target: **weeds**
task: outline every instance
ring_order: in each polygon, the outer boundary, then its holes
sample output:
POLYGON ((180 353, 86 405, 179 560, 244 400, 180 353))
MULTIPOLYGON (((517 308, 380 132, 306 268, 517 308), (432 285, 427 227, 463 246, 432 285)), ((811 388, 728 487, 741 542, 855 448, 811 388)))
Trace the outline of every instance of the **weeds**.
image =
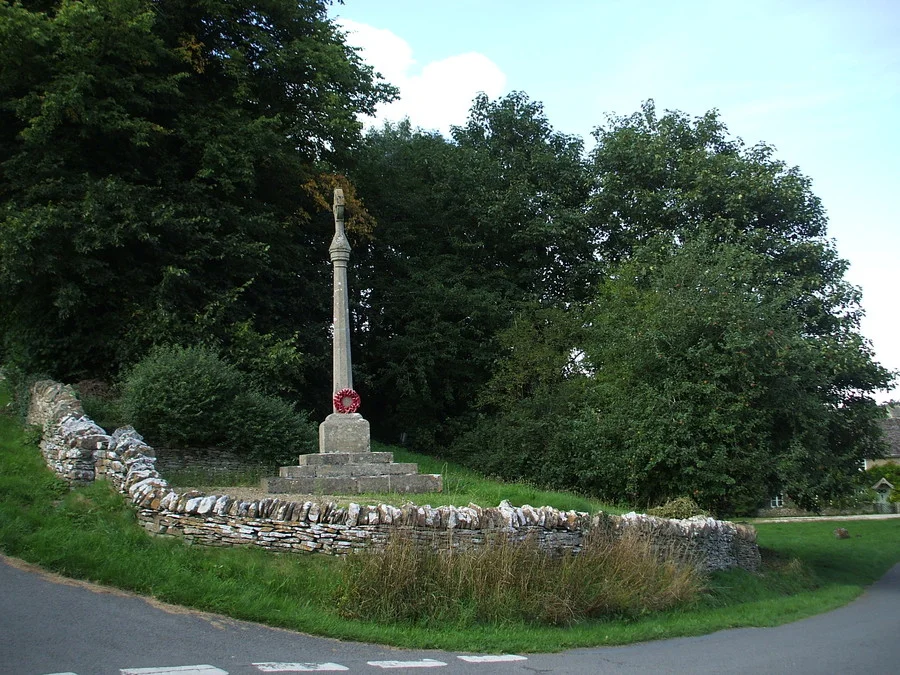
POLYGON ((568 625, 588 619, 619 617, 631 618, 681 605, 693 599, 703 587, 703 577, 693 565, 677 564, 672 557, 655 555, 646 541, 635 537, 610 538, 597 536, 588 539, 579 555, 549 556, 531 539, 518 543, 500 535, 478 549, 453 549, 437 551, 419 545, 400 534, 391 538, 383 551, 369 550, 353 556, 344 565, 339 606, 343 616, 383 622, 411 622, 423 625, 528 624, 568 625))

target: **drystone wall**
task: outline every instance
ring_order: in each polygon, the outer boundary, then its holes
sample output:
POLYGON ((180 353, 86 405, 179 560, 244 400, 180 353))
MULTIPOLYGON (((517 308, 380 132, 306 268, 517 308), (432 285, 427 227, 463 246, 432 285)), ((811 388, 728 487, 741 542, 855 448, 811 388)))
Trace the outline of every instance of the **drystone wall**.
POLYGON ((232 451, 222 449, 202 448, 173 448, 155 447, 156 468, 165 475, 178 471, 194 471, 209 475, 218 475, 233 472, 262 472, 266 470, 277 472, 278 467, 270 462, 257 461, 249 460, 232 451))
POLYGON ((671 550, 709 570, 737 567, 753 570, 760 565, 755 529, 714 519, 667 520, 634 513, 620 516, 556 510, 550 507, 512 507, 507 501, 493 508, 444 506, 436 508, 407 504, 400 507, 384 504, 339 506, 333 502, 295 502, 269 498, 253 501, 172 489, 156 469, 154 451, 131 426, 118 429, 110 435, 88 418, 71 388, 48 380, 34 384, 28 421, 43 427, 41 450, 50 468, 74 485, 103 477, 129 497, 144 528, 155 535, 180 537, 189 542, 213 546, 250 545, 276 551, 317 552, 340 554, 368 547, 383 545, 396 533, 421 544, 436 547, 479 547, 500 536, 517 542, 530 538, 549 553, 578 552, 587 535, 599 534, 616 537, 631 534, 647 539, 656 549, 671 550))

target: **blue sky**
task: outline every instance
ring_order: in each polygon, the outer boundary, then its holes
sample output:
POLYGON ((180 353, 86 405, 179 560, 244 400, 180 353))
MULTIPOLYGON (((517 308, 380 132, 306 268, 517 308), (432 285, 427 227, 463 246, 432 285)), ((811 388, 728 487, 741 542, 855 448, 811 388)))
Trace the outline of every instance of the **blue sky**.
MULTIPOLYGON (((330 11, 348 32, 350 43, 361 47, 364 58, 401 90, 401 100, 379 111, 379 118, 398 119, 408 116, 415 125, 446 132, 451 124, 462 124, 474 94, 482 90, 493 98, 517 89, 542 102, 550 122, 559 131, 582 136, 590 146, 590 132, 611 114, 627 115, 638 110, 642 101, 653 97, 659 110, 674 109, 696 116, 716 107, 731 133, 750 144, 763 141, 776 147, 776 156, 809 176, 829 215, 829 232, 842 256, 851 262, 847 278, 863 289, 863 333, 873 344, 879 362, 900 371, 900 230, 897 201, 900 195, 900 7, 898 0, 759 0, 742 2, 693 0, 555 0, 347 0, 330 11)), ((895 389, 877 397, 900 399, 900 382, 895 389)))

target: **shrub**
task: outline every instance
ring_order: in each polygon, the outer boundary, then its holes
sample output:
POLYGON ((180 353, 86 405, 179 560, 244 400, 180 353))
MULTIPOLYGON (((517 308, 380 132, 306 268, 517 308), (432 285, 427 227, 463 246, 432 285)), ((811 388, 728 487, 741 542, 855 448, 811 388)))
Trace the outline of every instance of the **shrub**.
POLYGON ((278 398, 264 395, 250 385, 247 376, 206 346, 189 347, 168 346, 156 348, 127 374, 123 382, 121 407, 124 417, 152 443, 177 446, 230 448, 253 458, 273 461, 312 450, 314 431, 304 415, 296 413, 292 405, 278 398))
POLYGON ((50 379, 48 375, 41 373, 29 373, 14 364, 7 363, 3 366, 2 373, 3 377, 8 383, 8 388, 11 393, 11 401, 4 407, 18 416, 23 423, 27 417, 31 394, 31 389, 35 382, 46 379, 50 379))
POLYGON ((702 577, 695 567, 677 563, 652 551, 648 542, 634 537, 613 538, 602 536, 589 537, 579 555, 550 556, 531 539, 519 544, 501 536, 478 550, 431 550, 396 534, 382 551, 369 549, 349 557, 344 568, 338 607, 345 617, 388 622, 451 623, 459 625, 524 623, 565 625, 589 618, 617 616, 631 617, 676 606, 693 599, 702 587, 702 577))
POLYGON ((707 516, 710 514, 705 511, 692 499, 688 497, 680 497, 666 501, 663 505, 654 507, 647 510, 647 514, 663 518, 676 519, 687 519, 693 516, 707 516))
POLYGON ((316 451, 317 433, 305 412, 298 412, 293 405, 278 397, 265 395, 257 391, 250 390, 242 393, 234 400, 235 409, 228 435, 229 446, 251 457, 271 460, 278 463, 296 462, 295 455, 316 451))
POLYGON ((224 361, 212 350, 206 347, 167 346, 155 348, 129 372, 124 381, 122 405, 123 411, 131 424, 153 442, 165 444, 184 444, 198 446, 215 446, 226 442, 233 423, 231 416, 234 409, 234 401, 243 388, 243 380, 239 371, 224 361))

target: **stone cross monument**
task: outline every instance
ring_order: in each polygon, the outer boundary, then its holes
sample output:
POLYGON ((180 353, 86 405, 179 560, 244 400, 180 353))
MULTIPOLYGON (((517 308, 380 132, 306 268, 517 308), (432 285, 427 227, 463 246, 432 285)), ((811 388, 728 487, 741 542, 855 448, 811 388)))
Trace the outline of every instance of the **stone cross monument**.
POLYGON ((392 452, 371 452, 369 422, 356 412, 360 403, 359 397, 353 389, 349 321, 348 282, 348 265, 351 249, 344 230, 344 196, 341 189, 335 189, 333 209, 336 231, 328 250, 333 267, 334 283, 332 413, 319 425, 319 452, 300 455, 297 466, 280 466, 278 477, 262 478, 262 487, 270 493, 353 494, 372 492, 423 493, 442 491, 442 477, 438 474, 419 474, 416 463, 394 463, 392 452))
POLYGON ((334 286, 333 293, 333 411, 319 427, 319 449, 321 453, 343 452, 347 453, 370 452, 370 424, 356 411, 359 405, 359 397, 353 389, 349 318, 348 283, 348 266, 351 250, 344 228, 344 194, 338 187, 334 192, 333 210, 335 225, 335 233, 329 248, 330 257, 333 267, 334 286))

